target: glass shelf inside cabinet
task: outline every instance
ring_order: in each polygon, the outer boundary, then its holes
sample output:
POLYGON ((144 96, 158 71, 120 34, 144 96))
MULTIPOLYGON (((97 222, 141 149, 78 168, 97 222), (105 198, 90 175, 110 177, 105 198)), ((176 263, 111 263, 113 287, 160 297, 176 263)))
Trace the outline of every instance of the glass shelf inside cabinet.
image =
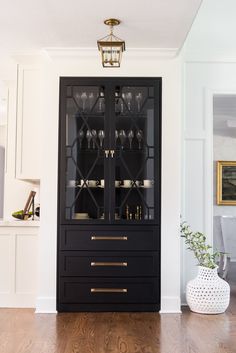
POLYGON ((105 109, 105 91, 103 86, 67 86, 66 111, 66 178, 65 182, 66 198, 66 203, 65 216, 67 220, 84 220, 101 219, 104 214, 104 151, 105 129, 104 119, 105 109))
POLYGON ((155 215, 154 202, 154 189, 155 185, 154 174, 154 155, 155 151, 154 146, 154 87, 127 87, 117 86, 115 96, 115 147, 116 151, 115 156, 116 163, 115 170, 115 212, 119 218, 128 222, 135 221, 153 220, 155 215), (118 187, 118 180, 120 183, 118 187))

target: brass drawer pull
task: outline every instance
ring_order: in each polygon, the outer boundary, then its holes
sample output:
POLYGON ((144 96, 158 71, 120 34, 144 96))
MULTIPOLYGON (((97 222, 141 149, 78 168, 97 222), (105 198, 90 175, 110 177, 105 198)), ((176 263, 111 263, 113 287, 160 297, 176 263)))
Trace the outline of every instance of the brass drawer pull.
POLYGON ((91 236, 91 240, 112 240, 127 241, 128 239, 128 237, 126 236, 91 236))
POLYGON ((111 266, 126 267, 128 266, 128 263, 126 262, 91 262, 91 266, 95 267, 98 266, 111 266))
POLYGON ((126 288, 92 288, 90 289, 91 293, 127 293, 128 291, 128 289, 126 288))

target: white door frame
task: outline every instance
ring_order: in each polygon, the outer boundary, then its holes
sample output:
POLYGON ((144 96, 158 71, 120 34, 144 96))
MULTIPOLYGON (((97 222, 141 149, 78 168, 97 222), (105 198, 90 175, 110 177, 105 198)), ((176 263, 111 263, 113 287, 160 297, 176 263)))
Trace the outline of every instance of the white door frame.
POLYGON ((214 137, 213 128, 213 121, 214 117, 213 112, 213 101, 214 95, 218 94, 225 95, 236 95, 236 90, 222 89, 212 89, 206 88, 205 93, 205 129, 206 133, 205 140, 205 146, 206 150, 205 157, 205 187, 204 185, 205 191, 205 213, 206 211, 205 218, 205 229, 208 243, 213 247, 213 214, 214 216, 213 209, 213 186, 214 188, 213 179, 213 160, 214 162, 213 155, 213 135, 214 137))

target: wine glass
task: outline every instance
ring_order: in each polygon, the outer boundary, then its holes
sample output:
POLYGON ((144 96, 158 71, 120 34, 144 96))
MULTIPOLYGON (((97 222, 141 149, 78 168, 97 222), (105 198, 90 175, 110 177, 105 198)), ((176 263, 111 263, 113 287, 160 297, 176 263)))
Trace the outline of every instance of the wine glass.
POLYGON ((98 132, 98 136, 100 143, 100 148, 104 147, 103 146, 103 141, 105 137, 105 134, 103 130, 99 130, 98 132))
POLYGON ((75 99, 79 107, 81 96, 77 91, 75 94, 75 99))
POLYGON ((78 133, 78 137, 80 146, 81 149, 82 146, 82 141, 84 137, 84 133, 83 129, 80 129, 78 133))
POLYGON ((92 91, 90 94, 89 92, 89 98, 88 96, 89 100, 89 109, 91 110, 93 105, 94 97, 94 95, 92 91))
POLYGON ((132 141, 134 137, 134 133, 133 130, 129 130, 127 135, 128 137, 129 142, 130 146, 130 150, 132 147, 132 141))
POLYGON ((139 147, 140 150, 141 148, 141 142, 143 139, 143 131, 142 130, 138 130, 136 133, 136 137, 138 141, 139 147))
POLYGON ((88 143, 88 147, 90 150, 90 143, 92 138, 92 134, 90 130, 87 130, 86 135, 86 136, 88 143))
POLYGON ((104 92, 100 92, 99 98, 98 109, 99 112, 103 112, 104 97, 104 92))
POLYGON ((122 115, 124 111, 124 107, 125 95, 126 94, 122 93, 122 98, 120 99, 121 113, 122 115))
POLYGON ((119 136, 118 131, 119 130, 115 130, 115 146, 117 144, 117 140, 119 136))
POLYGON ((119 134, 119 138, 121 143, 121 147, 123 148, 125 143, 126 138, 127 138, 126 134, 124 130, 120 130, 118 134, 119 134))
POLYGON ((142 94, 140 91, 135 97, 135 98, 137 102, 138 113, 139 111, 140 113, 142 98, 142 94))
POLYGON ((81 94, 82 106, 83 111, 85 111, 85 109, 86 101, 88 97, 87 98, 87 94, 88 93, 84 92, 81 94))
POLYGON ((118 112, 119 110, 118 104, 119 102, 119 93, 117 92, 115 92, 115 112, 118 112))
POLYGON ((93 149, 95 149, 95 146, 97 137, 97 133, 95 129, 92 129, 91 132, 92 135, 93 149))
POLYGON ((132 97, 132 93, 131 92, 127 92, 126 97, 128 108, 129 112, 131 109, 131 105, 132 97))

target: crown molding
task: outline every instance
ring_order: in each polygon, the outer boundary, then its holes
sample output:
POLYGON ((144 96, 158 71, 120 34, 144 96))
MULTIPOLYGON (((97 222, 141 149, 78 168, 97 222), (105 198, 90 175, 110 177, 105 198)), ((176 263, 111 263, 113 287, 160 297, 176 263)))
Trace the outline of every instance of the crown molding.
POLYGON ((236 51, 226 52, 218 50, 206 51, 187 51, 187 49, 184 53, 184 59, 185 63, 233 63, 233 65, 236 61, 236 51))
MULTIPOLYGON (((175 58, 178 52, 178 48, 131 48, 124 52, 123 57, 127 59, 147 59, 151 60, 156 59, 170 59, 175 58)), ((44 48, 44 51, 49 57, 54 58, 94 58, 99 56, 98 48, 89 48, 44 48)))

